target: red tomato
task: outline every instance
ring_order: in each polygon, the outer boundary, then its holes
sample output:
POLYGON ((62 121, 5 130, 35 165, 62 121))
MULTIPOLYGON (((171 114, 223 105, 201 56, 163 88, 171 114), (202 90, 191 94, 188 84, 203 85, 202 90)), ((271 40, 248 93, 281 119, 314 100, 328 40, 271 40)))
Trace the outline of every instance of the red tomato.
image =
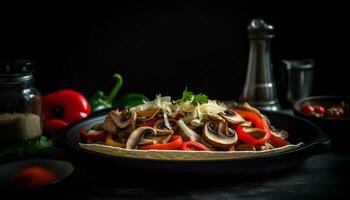
POLYGON ((307 114, 311 113, 315 111, 314 107, 310 105, 305 105, 301 108, 301 112, 302 112, 306 114, 307 114))
POLYGON ((320 113, 318 114, 324 115, 326 111, 324 107, 320 105, 314 107, 315 112, 320 113))

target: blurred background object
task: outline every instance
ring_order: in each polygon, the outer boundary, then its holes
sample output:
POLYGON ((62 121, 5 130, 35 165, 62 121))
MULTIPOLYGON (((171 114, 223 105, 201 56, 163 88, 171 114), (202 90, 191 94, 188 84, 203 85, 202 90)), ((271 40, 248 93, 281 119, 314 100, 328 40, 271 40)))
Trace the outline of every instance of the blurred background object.
POLYGON ((18 5, 2 5, 0 16, 1 31, 0 36, 0 58, 5 59, 13 57, 34 60, 38 67, 35 76, 37 81, 36 85, 44 94, 61 89, 68 88, 78 90, 89 96, 98 89, 110 88, 115 82, 110 78, 113 73, 117 72, 123 75, 125 83, 120 95, 130 91, 142 93, 150 97, 160 93, 179 97, 186 86, 193 91, 206 93, 210 98, 229 99, 238 99, 242 92, 246 74, 249 46, 246 27, 253 18, 261 18, 276 27, 276 34, 271 49, 274 66, 282 59, 296 59, 312 58, 315 62, 314 94, 342 95, 348 93, 341 88, 348 76, 345 72, 346 64, 343 53, 338 46, 346 35, 345 30, 336 28, 342 26, 346 19, 347 7, 334 3, 295 1, 288 0, 283 2, 247 1, 221 2, 217 1, 194 3, 190 1, 174 3, 160 2, 137 2, 121 1, 108 5, 89 3, 82 5, 46 4, 35 5, 31 3, 18 5))
POLYGON ((299 100, 310 96, 312 91, 313 79, 313 72, 314 64, 313 60, 309 59, 302 60, 281 60, 285 65, 283 67, 285 79, 285 94, 289 104, 292 105, 299 100))

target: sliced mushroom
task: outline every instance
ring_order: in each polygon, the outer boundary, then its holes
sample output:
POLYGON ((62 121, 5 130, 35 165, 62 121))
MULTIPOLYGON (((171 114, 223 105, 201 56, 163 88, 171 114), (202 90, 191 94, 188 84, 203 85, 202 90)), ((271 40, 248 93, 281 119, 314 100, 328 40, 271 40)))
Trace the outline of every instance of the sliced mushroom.
POLYGON ((249 104, 246 102, 241 106, 244 110, 245 110, 253 112, 260 115, 261 114, 259 110, 253 107, 249 104))
POLYGON ((286 131, 285 130, 272 128, 270 131, 272 135, 273 134, 278 137, 279 137, 284 140, 288 138, 289 136, 288 132, 286 131))
MULTIPOLYGON (((167 143, 170 139, 173 136, 171 135, 164 135, 158 136, 160 135, 156 136, 151 135, 147 136, 143 139, 146 140, 152 141, 153 144, 158 143, 167 143)), ((144 144, 140 144, 138 145, 142 145, 144 144)))
POLYGON ((160 119, 158 120, 154 123, 153 128, 156 129, 157 133, 157 135, 172 135, 177 128, 177 121, 172 119, 169 120, 169 123, 171 127, 171 129, 170 129, 166 126, 165 121, 164 119, 160 119))
POLYGON ((218 125, 218 131, 222 133, 227 133, 228 129, 228 122, 226 121, 224 122, 219 122, 218 125))
POLYGON ((232 109, 237 109, 239 105, 236 101, 234 101, 226 104, 227 108, 232 109))
POLYGON ((217 114, 213 114, 209 113, 207 115, 208 120, 220 121, 224 121, 224 118, 217 114))
POLYGON ((204 138, 205 137, 201 137, 200 142, 201 143, 207 147, 212 150, 215 150, 215 147, 207 142, 204 138))
POLYGON ((118 109, 110 112, 109 115, 118 128, 125 128, 129 126, 130 125, 134 127, 135 125, 136 118, 137 116, 136 112, 132 111, 128 109, 123 109, 125 110, 119 111, 118 109))
POLYGON ((115 124, 109 115, 105 118, 105 119, 103 123, 98 126, 98 128, 106 131, 111 133, 115 133, 117 132, 117 128, 115 124))
POLYGON ((126 143, 126 148, 129 149, 136 149, 138 145, 154 144, 155 143, 153 140, 149 140, 145 138, 148 136, 152 136, 156 135, 156 130, 150 127, 140 127, 136 129, 135 129, 130 135, 126 143))
POLYGON ((199 119, 194 119, 190 121, 190 125, 196 127, 201 127, 205 124, 199 119))
POLYGON ((153 108, 155 109, 144 110, 146 111, 140 111, 136 112, 137 116, 137 120, 142 122, 147 121, 152 119, 157 115, 160 110, 159 108, 157 109, 153 108))
POLYGON ((255 128, 249 127, 242 127, 242 130, 254 137, 256 139, 262 138, 265 135, 266 131, 262 129, 255 128))
POLYGON ((252 126, 252 122, 250 121, 246 121, 240 124, 242 125, 240 126, 245 127, 251 127, 252 126))
POLYGON ((218 114, 230 123, 233 124, 243 123, 245 121, 243 117, 242 117, 238 114, 235 112, 231 110, 228 110, 228 109, 223 112, 218 114))
POLYGON ((220 128, 220 124, 210 121, 205 124, 203 132, 203 136, 204 138, 207 142, 215 147, 223 149, 228 149, 233 145, 237 143, 238 139, 237 135, 233 129, 228 128, 226 132, 223 132, 219 129, 222 129, 222 125, 220 128))

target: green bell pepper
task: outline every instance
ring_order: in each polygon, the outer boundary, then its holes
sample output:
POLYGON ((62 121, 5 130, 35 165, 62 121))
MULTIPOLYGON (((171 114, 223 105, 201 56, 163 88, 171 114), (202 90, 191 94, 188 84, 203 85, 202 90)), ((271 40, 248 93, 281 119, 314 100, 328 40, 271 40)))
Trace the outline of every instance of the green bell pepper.
POLYGON ((123 84, 123 79, 121 75, 116 73, 112 77, 116 80, 116 84, 108 96, 107 96, 100 90, 96 91, 89 100, 90 106, 93 112, 94 111, 95 111, 107 108, 115 107, 126 108, 130 108, 148 102, 149 100, 145 95, 138 93, 130 93, 125 95, 119 99, 117 100, 113 100, 115 99, 123 84))
POLYGON ((125 95, 117 101, 116 102, 115 106, 123 108, 129 108, 134 107, 138 105, 143 104, 149 101, 149 100, 145 95, 138 93, 130 93, 125 95))
POLYGON ((115 98, 120 90, 123 83, 123 79, 121 75, 116 73, 116 74, 113 75, 113 77, 116 81, 116 84, 108 96, 105 95, 103 91, 99 90, 95 92, 89 100, 90 106, 92 111, 95 111, 107 108, 111 108, 113 106, 113 102, 115 98))

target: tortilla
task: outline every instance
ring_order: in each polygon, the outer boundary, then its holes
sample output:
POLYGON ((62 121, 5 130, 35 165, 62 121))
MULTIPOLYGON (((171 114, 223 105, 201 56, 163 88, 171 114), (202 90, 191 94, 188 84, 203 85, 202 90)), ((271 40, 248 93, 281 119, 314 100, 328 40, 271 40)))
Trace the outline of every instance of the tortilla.
POLYGON ((80 147, 84 149, 108 155, 113 156, 127 158, 143 159, 154 160, 161 160, 184 161, 202 161, 225 160, 229 160, 245 158, 250 158, 259 157, 263 156, 276 154, 282 152, 287 151, 301 147, 303 143, 294 144, 290 144, 283 147, 266 150, 256 151, 229 151, 231 152, 223 151, 190 151, 168 150, 141 150, 127 149, 98 144, 89 144, 79 143, 80 147))

